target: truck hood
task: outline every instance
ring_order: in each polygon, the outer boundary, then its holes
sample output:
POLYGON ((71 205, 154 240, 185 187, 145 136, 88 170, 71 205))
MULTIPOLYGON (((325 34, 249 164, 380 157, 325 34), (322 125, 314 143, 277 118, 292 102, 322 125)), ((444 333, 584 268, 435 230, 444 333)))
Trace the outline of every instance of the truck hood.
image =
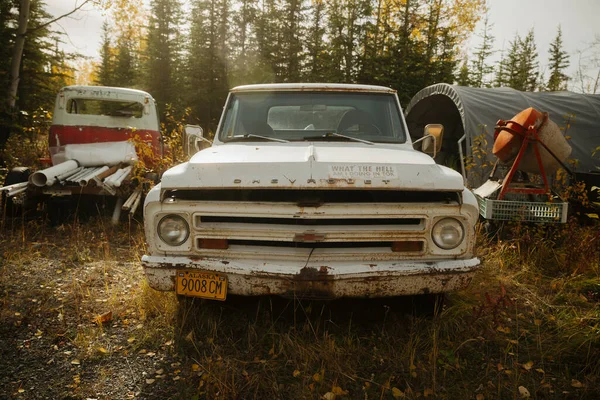
POLYGON ((162 178, 162 189, 231 189, 235 188, 254 189, 294 188, 299 189, 356 189, 360 188, 398 190, 462 191, 464 187, 462 176, 455 171, 437 164, 427 155, 414 150, 409 145, 383 144, 302 142, 294 143, 266 143, 219 144, 196 153, 187 163, 181 164, 165 172, 162 178))

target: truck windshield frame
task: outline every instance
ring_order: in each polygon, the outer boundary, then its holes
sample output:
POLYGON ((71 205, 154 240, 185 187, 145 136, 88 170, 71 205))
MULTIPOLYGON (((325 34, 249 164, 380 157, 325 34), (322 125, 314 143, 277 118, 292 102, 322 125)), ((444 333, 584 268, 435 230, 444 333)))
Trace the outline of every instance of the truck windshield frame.
POLYGON ((407 138, 400 109, 395 95, 390 93, 357 92, 345 91, 270 91, 266 92, 249 92, 231 93, 224 111, 223 120, 218 133, 219 140, 225 143, 239 141, 246 137, 248 142, 253 135, 272 138, 278 141, 325 141, 338 142, 343 138, 334 134, 347 136, 346 141, 359 140, 367 142, 400 144, 406 142, 407 138))

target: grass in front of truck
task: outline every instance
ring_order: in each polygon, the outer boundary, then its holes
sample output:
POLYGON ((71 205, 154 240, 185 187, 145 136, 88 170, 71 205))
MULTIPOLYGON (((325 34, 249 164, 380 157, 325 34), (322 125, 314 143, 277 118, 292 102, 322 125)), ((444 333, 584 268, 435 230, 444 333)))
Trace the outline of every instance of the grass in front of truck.
POLYGON ((101 398, 369 398, 465 398, 488 399, 536 397, 553 398, 594 398, 600 391, 600 234, 597 225, 585 226, 574 224, 542 229, 514 224, 507 240, 489 240, 480 235, 478 250, 485 266, 466 290, 448 295, 448 303, 435 317, 413 314, 414 301, 407 298, 322 302, 264 297, 259 299, 232 298, 222 302, 204 302, 187 316, 172 293, 159 293, 146 286, 139 260, 144 251, 143 231, 135 220, 115 228, 100 217, 83 224, 74 222, 52 228, 37 222, 8 223, 0 234, 2 311, 2 369, 10 373, 0 380, 0 391, 24 398, 75 396, 101 398))

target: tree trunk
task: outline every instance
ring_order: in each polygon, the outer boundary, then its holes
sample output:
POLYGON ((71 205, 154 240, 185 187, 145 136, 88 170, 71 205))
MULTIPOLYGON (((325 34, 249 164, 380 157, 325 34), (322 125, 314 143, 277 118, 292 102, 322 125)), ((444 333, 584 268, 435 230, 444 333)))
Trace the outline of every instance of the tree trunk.
POLYGON ((19 20, 17 34, 15 38, 15 43, 11 62, 9 91, 7 97, 9 111, 15 109, 18 87, 20 76, 20 69, 26 34, 29 16, 30 6, 30 0, 20 0, 19 20))

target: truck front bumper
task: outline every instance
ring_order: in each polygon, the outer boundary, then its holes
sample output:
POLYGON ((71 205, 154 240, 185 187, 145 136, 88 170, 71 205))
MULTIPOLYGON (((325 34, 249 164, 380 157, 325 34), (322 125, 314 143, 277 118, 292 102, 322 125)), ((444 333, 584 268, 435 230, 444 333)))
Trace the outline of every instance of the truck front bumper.
POLYGON ((148 282, 152 288, 162 291, 175 291, 177 270, 193 270, 208 271, 226 275, 228 280, 228 294, 253 296, 258 295, 277 295, 307 298, 382 297, 448 292, 467 287, 480 264, 479 258, 426 262, 404 261, 374 261, 370 263, 345 261, 321 263, 302 263, 291 261, 224 260, 198 257, 166 256, 145 256, 141 259, 148 282))

